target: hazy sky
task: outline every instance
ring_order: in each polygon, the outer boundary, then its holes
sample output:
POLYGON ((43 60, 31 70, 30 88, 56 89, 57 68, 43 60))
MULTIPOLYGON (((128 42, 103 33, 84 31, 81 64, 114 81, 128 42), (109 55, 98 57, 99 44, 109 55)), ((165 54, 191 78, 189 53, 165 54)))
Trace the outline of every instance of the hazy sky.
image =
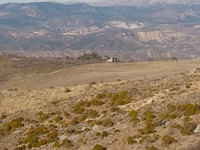
MULTIPOLYGON (((0 0, 0 4, 12 2, 17 3, 21 3, 36 2, 51 1, 56 1, 54 0, 0 0)), ((74 1, 89 2, 94 2, 99 0, 56 0, 57 2, 61 2, 74 1)))

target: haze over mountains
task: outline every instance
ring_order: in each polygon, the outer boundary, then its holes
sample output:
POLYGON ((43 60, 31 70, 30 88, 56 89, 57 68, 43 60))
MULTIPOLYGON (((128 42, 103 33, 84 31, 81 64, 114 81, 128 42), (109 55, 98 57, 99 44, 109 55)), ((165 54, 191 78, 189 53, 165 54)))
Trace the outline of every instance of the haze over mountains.
POLYGON ((200 26, 200 6, 197 1, 182 1, 178 4, 180 1, 173 1, 173 5, 171 1, 162 1, 168 3, 156 3, 156 0, 143 1, 137 2, 133 0, 127 1, 111 1, 104 2, 105 6, 100 6, 100 2, 95 4, 97 6, 91 6, 83 3, 66 5, 66 4, 51 3, 47 2, 22 4, 11 3, 0 5, 0 51, 15 54, 26 56, 43 57, 62 57, 64 53, 69 56, 76 57, 86 52, 95 52, 101 55, 115 56, 123 59, 140 61, 154 59, 166 59, 174 57, 187 59, 196 58, 200 56, 199 30, 200 26), (117 4, 134 4, 131 6, 112 6, 117 4), (155 5, 147 5, 152 3, 155 5))

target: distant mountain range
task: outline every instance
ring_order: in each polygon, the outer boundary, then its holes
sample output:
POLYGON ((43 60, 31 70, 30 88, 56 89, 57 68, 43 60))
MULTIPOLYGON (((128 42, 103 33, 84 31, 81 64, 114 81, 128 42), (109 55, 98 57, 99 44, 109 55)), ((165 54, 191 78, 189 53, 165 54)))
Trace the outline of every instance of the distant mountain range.
POLYGON ((114 6, 112 5, 128 6, 132 5, 137 6, 141 6, 146 7, 150 5, 161 4, 161 3, 170 4, 182 4, 189 5, 196 4, 200 4, 200 1, 198 0, 103 0, 96 2, 90 4, 92 4, 98 6, 114 6))
MULTIPOLYGON (((13 53, 26 56, 43 57, 63 57, 63 55, 67 50, 67 55, 76 57, 86 52, 95 52, 101 55, 107 55, 119 57, 122 59, 143 60, 162 59, 174 57, 183 58, 196 58, 200 56, 200 50, 199 52, 200 42, 199 34, 200 30, 200 5, 193 5, 188 1, 183 1, 186 3, 190 3, 192 5, 178 4, 168 4, 162 3, 156 4, 155 1, 145 0, 140 2, 141 4, 146 2, 145 7, 133 6, 93 6, 83 3, 66 5, 66 4, 51 3, 47 2, 22 4, 11 3, 0 5, 0 50, 9 53, 13 53), (146 4, 154 3, 154 5, 148 5, 146 4)), ((124 0, 124 4, 128 3, 133 4, 140 4, 133 0, 128 1, 124 0)), ((107 4, 112 1, 106 0, 107 4)), ((123 1, 119 1, 119 4, 123 1)))

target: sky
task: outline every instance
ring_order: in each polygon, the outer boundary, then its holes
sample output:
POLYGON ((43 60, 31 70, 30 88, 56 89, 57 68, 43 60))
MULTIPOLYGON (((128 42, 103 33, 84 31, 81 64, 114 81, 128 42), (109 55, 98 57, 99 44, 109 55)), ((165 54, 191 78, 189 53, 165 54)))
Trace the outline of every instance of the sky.
MULTIPOLYGON (((17 3, 24 3, 35 2, 39 2, 52 1, 56 1, 54 0, 0 0, 0 4, 12 2, 17 3)), ((99 0, 55 0, 58 2, 63 2, 74 1, 89 2, 94 2, 99 0)))

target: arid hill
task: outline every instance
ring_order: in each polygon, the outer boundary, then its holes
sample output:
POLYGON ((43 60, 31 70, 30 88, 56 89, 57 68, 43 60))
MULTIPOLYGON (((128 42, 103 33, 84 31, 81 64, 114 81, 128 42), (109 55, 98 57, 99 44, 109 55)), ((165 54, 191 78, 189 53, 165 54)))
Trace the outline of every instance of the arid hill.
MULTIPOLYGON (((98 83, 94 81, 87 84, 72 86, 64 85, 61 87, 52 86, 48 88, 32 89, 24 89, 14 87, 6 89, 0 91, 0 100, 1 104, 0 111, 0 146, 2 150, 9 149, 21 150, 24 149, 60 149, 83 150, 134 150, 138 149, 145 150, 198 150, 200 147, 199 139, 200 129, 200 102, 199 100, 200 96, 199 92, 200 88, 200 70, 198 67, 198 60, 194 61, 176 62, 160 62, 160 66, 165 66, 166 70, 165 75, 160 68, 157 71, 153 69, 155 64, 151 63, 115 64, 115 67, 122 71, 110 70, 113 74, 121 74, 121 81, 98 83), (122 76, 126 68, 136 65, 139 72, 145 65, 153 75, 140 71, 140 78, 128 80, 128 76, 122 76), (186 68, 180 67, 179 73, 168 66, 181 66, 185 63, 186 68), (142 78, 143 74, 147 77, 142 78)), ((129 76, 133 76, 138 72, 129 72, 129 76)), ((50 83, 52 78, 45 77, 50 83)), ((85 66, 85 75, 87 72, 87 66, 85 66)), ((93 72, 90 77, 97 75, 93 72)), ((96 67, 102 65, 100 64, 95 64, 96 67)), ((75 67, 73 73, 77 73, 75 67)), ((41 82, 36 80, 39 86, 41 82)), ((64 81, 70 78, 61 79, 64 81)), ((60 76, 64 76, 64 71, 60 76)))

